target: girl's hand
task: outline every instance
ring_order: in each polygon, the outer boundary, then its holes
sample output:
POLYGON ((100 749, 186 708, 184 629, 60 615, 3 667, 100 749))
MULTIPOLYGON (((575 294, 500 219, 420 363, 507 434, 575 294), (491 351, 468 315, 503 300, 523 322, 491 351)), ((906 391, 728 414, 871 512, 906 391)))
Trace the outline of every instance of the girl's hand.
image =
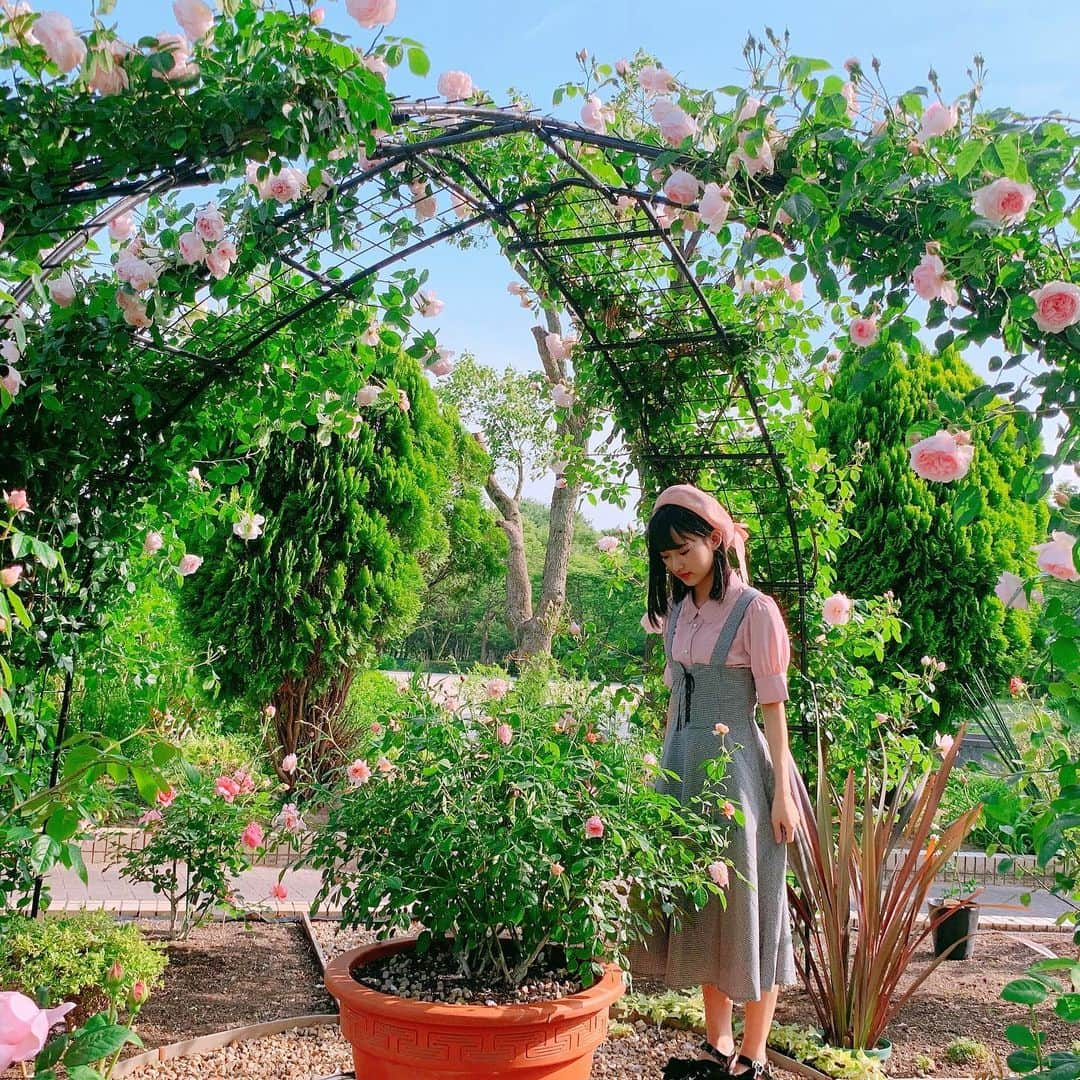
POLYGON ((789 843, 794 840, 799 821, 799 813, 794 800, 790 793, 777 793, 772 802, 771 818, 775 842, 780 843, 789 843))

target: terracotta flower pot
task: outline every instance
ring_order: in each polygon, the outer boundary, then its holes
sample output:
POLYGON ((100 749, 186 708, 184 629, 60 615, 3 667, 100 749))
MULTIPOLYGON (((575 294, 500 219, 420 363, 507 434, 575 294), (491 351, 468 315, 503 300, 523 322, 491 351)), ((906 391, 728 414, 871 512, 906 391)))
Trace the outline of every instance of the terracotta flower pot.
POLYGON ((610 964, 604 976, 590 988, 565 998, 533 1004, 488 1007, 431 1003, 389 995, 364 987, 351 976, 354 969, 414 946, 414 937, 376 943, 340 954, 326 966, 325 985, 339 1003, 341 1032, 352 1045, 356 1076, 369 1080, 500 1080, 588 1080, 595 1050, 607 1035, 609 1006, 625 992, 620 968, 610 964))

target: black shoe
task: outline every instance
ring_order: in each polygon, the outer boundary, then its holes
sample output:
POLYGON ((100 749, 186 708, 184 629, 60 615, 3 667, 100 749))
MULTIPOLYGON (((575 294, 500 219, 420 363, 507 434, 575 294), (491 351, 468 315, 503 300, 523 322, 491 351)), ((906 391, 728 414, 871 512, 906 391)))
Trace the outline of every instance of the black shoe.
POLYGON ((759 1080, 763 1078, 769 1079, 775 1077, 770 1064, 766 1061, 755 1061, 741 1054, 732 1056, 728 1069, 732 1069, 736 1063, 747 1067, 745 1071, 737 1072, 729 1071, 727 1075, 735 1080, 743 1079, 748 1080, 759 1080))
POLYGON ((670 1058, 662 1073, 663 1080, 729 1080, 730 1076, 726 1066, 720 1063, 709 1060, 692 1060, 676 1058, 670 1058))

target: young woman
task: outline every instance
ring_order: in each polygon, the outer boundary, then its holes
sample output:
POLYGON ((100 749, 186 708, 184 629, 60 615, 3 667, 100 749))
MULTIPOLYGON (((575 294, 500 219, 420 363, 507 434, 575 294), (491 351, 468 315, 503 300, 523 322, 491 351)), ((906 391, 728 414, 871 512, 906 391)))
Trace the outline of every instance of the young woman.
POLYGON ((685 803, 699 795, 705 780, 704 762, 722 750, 731 755, 724 781, 724 798, 742 809, 746 827, 732 827, 728 855, 735 870, 726 889, 726 908, 714 897, 702 911, 683 917, 680 928, 657 927, 646 948, 634 950, 633 970, 639 975, 658 978, 673 987, 702 986, 706 1016, 706 1037, 697 1074, 715 1077, 769 1075, 765 1048, 780 987, 796 981, 785 884, 786 844, 793 840, 799 814, 793 798, 785 707, 791 643, 776 601, 749 586, 745 544, 746 532, 713 496, 691 485, 675 485, 658 496, 648 527, 649 571, 648 619, 663 630, 667 663, 665 678, 671 690, 662 765, 679 777, 659 784, 685 803), (732 1029, 733 1003, 746 1003, 742 1044, 736 1052, 732 1029), (761 704, 765 735, 756 723, 756 705, 761 704), (738 574, 730 566, 730 555, 738 557, 738 574))

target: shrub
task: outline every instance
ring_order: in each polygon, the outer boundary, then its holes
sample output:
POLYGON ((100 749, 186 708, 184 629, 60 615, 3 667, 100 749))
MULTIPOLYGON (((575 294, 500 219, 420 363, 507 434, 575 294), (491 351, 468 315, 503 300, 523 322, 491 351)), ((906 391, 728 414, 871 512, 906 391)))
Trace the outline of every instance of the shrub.
POLYGON ((944 1057, 950 1064, 961 1065, 974 1065, 985 1064, 990 1061, 991 1055, 989 1048, 977 1041, 967 1037, 960 1037, 951 1041, 944 1051, 944 1057))
POLYGON ((161 947, 146 941, 134 924, 118 924, 110 913, 103 911, 88 911, 36 920, 13 915, 0 921, 0 987, 20 991, 39 1001, 46 995, 52 1002, 75 1001, 84 1014, 101 1007, 107 997, 106 976, 114 964, 119 964, 122 974, 119 989, 126 994, 137 980, 150 989, 160 982, 167 960, 161 947))

